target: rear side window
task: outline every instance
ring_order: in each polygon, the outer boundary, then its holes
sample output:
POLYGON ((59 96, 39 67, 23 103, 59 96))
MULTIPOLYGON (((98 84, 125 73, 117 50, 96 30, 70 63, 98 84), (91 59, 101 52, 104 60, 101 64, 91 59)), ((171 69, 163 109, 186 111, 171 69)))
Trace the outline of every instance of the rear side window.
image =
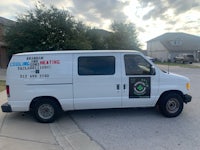
POLYGON ((115 57, 111 56, 91 56, 89 57, 79 57, 78 60, 78 74, 81 75, 111 75, 115 74, 115 57))
POLYGON ((194 56, 192 55, 187 55, 188 58, 194 58, 194 56))

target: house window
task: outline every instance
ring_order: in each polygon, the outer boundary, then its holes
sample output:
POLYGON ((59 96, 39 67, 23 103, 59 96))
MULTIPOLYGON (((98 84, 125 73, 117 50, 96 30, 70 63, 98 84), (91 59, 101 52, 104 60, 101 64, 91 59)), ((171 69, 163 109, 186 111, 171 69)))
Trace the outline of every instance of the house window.
POLYGON ((177 39, 170 41, 170 42, 172 46, 181 46, 183 42, 182 41, 181 39, 177 39))

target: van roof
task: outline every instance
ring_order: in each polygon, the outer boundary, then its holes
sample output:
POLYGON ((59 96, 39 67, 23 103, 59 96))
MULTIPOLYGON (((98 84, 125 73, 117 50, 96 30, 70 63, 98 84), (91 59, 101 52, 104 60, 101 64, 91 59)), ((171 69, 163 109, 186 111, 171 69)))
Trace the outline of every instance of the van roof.
POLYGON ((89 53, 140 53, 139 51, 133 50, 61 50, 57 51, 43 51, 33 52, 29 52, 14 54, 18 56, 31 55, 47 54, 77 54, 84 53, 82 54, 86 53, 84 54, 89 53))

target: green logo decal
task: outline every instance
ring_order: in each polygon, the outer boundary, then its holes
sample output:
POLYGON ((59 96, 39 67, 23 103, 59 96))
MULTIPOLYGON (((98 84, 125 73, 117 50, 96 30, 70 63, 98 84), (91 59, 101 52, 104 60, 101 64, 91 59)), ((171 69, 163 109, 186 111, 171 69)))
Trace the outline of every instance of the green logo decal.
POLYGON ((129 80, 129 97, 132 98, 149 98, 150 96, 150 90, 151 92, 150 88, 151 86, 150 77, 130 77, 129 80))
POLYGON ((144 89, 143 85, 139 85, 135 88, 139 91, 142 91, 144 89))

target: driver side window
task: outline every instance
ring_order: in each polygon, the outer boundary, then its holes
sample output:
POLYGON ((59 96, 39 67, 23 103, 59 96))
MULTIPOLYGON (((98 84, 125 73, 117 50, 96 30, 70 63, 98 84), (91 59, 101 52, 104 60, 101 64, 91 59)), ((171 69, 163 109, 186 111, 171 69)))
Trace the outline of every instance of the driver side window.
POLYGON ((151 75, 151 64, 142 57, 143 56, 137 55, 125 55, 124 57, 125 65, 126 75, 151 75))

